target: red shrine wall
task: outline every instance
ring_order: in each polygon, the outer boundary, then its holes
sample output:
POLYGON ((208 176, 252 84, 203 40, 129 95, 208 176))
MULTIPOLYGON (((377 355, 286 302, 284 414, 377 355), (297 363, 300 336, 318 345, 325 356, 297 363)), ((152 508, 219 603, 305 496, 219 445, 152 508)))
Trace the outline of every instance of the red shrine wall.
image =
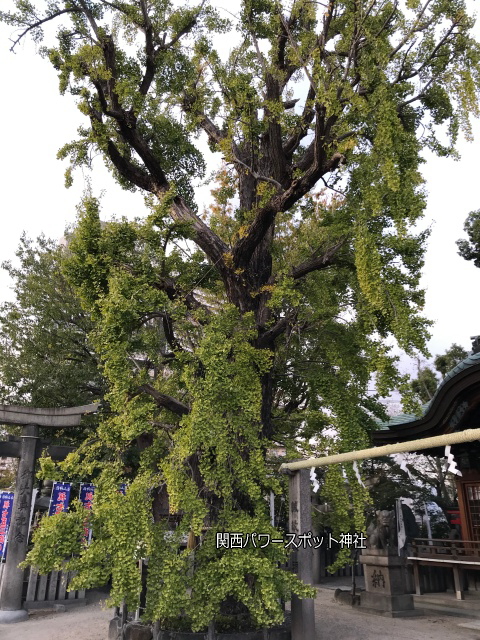
POLYGON ((474 470, 462 469, 462 476, 457 476, 456 483, 461 522, 461 536, 462 540, 480 541, 480 471, 474 470))

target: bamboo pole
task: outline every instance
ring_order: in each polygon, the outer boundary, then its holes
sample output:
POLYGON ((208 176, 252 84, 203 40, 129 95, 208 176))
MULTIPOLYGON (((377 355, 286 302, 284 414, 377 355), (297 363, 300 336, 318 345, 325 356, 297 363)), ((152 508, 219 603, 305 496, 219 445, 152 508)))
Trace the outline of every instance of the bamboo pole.
POLYGON ((371 458, 380 457, 388 455, 409 452, 472 441, 480 439, 480 428, 476 428, 448 434, 377 447, 362 450, 354 451, 318 458, 311 458, 288 463, 284 463, 280 466, 280 470, 289 470, 294 471, 307 468, 325 466, 345 462, 349 462, 371 458))

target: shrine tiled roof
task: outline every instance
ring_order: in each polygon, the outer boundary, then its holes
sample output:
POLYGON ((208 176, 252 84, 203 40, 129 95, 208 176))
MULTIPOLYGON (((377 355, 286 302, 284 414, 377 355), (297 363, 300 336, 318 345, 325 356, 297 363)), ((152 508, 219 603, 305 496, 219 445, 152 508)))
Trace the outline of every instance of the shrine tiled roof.
POLYGON ((450 371, 447 373, 437 388, 433 397, 429 402, 421 406, 421 414, 419 415, 404 413, 399 414, 384 422, 379 422, 378 426, 378 430, 385 430, 392 429, 398 426, 418 420, 427 413, 429 409, 436 399, 445 385, 453 378, 467 369, 476 365, 480 365, 480 352, 469 356, 463 360, 450 371))

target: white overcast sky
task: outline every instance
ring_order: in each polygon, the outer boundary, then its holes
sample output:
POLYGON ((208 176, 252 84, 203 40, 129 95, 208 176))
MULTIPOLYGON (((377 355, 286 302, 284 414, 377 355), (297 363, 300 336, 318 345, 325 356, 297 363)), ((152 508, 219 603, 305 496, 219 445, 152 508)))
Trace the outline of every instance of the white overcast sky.
MULTIPOLYGON (((0 24, 0 68, 2 92, 0 107, 1 139, 3 150, 0 156, 1 216, 0 239, 0 261, 12 259, 23 230, 33 239, 43 232, 47 236, 58 240, 63 234, 65 227, 75 221, 77 204, 86 185, 86 176, 76 173, 73 187, 67 191, 64 187, 65 163, 56 159, 56 153, 63 144, 74 139, 77 128, 85 119, 77 110, 71 97, 59 95, 56 73, 47 61, 35 55, 31 42, 20 46, 15 54, 10 53, 8 40, 11 30, 0 24)), ((478 142, 480 138, 480 124, 477 120, 474 124, 475 142, 460 141, 461 160, 439 159, 426 152, 423 173, 427 181, 428 205, 422 226, 432 226, 423 279, 426 295, 425 315, 435 321, 429 346, 433 355, 442 352, 454 342, 470 349, 470 336, 480 334, 480 270, 458 256, 455 241, 464 236, 463 225, 468 212, 480 208, 480 164, 478 160, 478 142)), ((105 189, 102 204, 102 217, 108 219, 111 215, 132 217, 144 215, 143 196, 123 191, 114 183, 101 162, 97 161, 94 174, 90 176, 95 196, 105 189)), ((2 271, 0 275, 0 300, 12 299, 8 276, 2 271)))

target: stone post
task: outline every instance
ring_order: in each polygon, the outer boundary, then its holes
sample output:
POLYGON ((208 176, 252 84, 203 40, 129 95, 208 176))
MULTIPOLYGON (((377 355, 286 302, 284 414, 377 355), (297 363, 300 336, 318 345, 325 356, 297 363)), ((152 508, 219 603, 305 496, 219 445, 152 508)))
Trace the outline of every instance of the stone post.
POLYGON ((25 559, 27 551, 29 524, 34 476, 37 444, 39 436, 37 425, 28 425, 23 427, 21 439, 21 453, 16 481, 12 518, 8 536, 7 556, 3 574, 2 585, 0 596, 0 623, 18 622, 28 617, 26 610, 22 608, 22 594, 24 570, 17 567, 25 559))
MULTIPOLYGON (((309 468, 291 473, 289 480, 289 525, 290 533, 294 533, 298 536, 312 531, 311 508, 311 485, 309 468)), ((314 599, 300 599, 292 594, 291 608, 292 620, 292 640, 314 640, 315 634, 314 599)), ((297 575, 305 584, 313 584, 313 548, 306 545, 300 544, 296 552, 297 575)), ((295 543, 298 544, 298 538, 295 543)))

